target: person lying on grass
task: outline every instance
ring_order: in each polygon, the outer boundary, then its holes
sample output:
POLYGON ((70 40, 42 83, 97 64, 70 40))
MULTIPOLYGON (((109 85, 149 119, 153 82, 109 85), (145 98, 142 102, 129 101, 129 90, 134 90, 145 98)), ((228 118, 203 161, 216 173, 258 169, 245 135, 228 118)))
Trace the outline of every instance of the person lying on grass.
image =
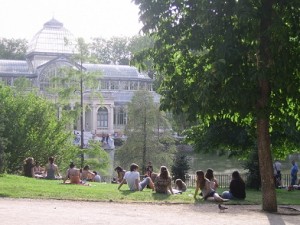
POLYGON ((143 181, 140 182, 140 174, 138 171, 139 167, 137 164, 133 163, 132 163, 130 167, 130 171, 127 171, 124 176, 123 180, 121 182, 118 187, 118 190, 121 190, 120 189, 125 182, 127 182, 128 186, 131 191, 141 191, 148 185, 153 191, 154 189, 154 185, 150 177, 146 177, 143 181))

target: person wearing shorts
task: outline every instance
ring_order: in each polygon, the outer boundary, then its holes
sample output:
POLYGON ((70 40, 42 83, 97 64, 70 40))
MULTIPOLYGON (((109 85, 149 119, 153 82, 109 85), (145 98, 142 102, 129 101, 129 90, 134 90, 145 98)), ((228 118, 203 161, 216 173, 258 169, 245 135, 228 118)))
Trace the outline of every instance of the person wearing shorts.
POLYGON ((154 185, 150 177, 146 177, 143 181, 140 181, 140 174, 138 171, 139 167, 137 164, 133 163, 132 163, 130 167, 130 171, 127 171, 125 174, 123 179, 118 187, 118 189, 119 191, 123 184, 127 182, 128 186, 131 191, 141 191, 148 185, 153 191, 154 189, 154 185))

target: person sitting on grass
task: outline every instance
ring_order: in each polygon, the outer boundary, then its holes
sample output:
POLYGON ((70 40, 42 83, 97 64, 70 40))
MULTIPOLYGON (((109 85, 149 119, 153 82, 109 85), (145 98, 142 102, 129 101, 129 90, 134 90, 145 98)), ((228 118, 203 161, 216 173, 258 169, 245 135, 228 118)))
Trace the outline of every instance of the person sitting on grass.
POLYGON ((117 178, 116 178, 114 183, 118 183, 120 184, 123 180, 124 176, 126 172, 126 170, 125 170, 120 166, 118 166, 114 169, 117 173, 117 178))
POLYGON ((61 176, 59 172, 58 167, 54 162, 54 157, 50 156, 48 160, 49 162, 45 167, 44 175, 45 179, 61 179, 61 176), (56 174, 57 176, 54 175, 56 174))
POLYGON ((216 190, 218 187, 219 186, 217 180, 214 176, 214 171, 210 168, 208 169, 207 170, 205 175, 205 179, 206 177, 210 182, 211 188, 216 191, 216 190))
POLYGON ((156 178, 154 182, 155 188, 156 193, 169 194, 174 194, 172 189, 171 182, 171 178, 168 170, 167 167, 163 166, 161 166, 160 169, 160 173, 156 178))
POLYGON ((118 187, 118 190, 121 190, 120 189, 125 182, 127 182, 128 186, 131 191, 141 191, 148 185, 153 191, 154 189, 154 185, 150 177, 148 177, 144 178, 144 180, 140 182, 140 174, 138 171, 139 167, 137 164, 133 163, 132 163, 130 167, 130 171, 127 171, 124 176, 123 180, 121 182, 118 187))
POLYGON ((35 175, 42 175, 44 171, 44 170, 37 161, 35 162, 34 171, 35 175))
POLYGON ((214 190, 211 187, 210 181, 206 178, 205 179, 204 173, 202 170, 198 170, 197 172, 196 170, 196 187, 194 197, 196 199, 199 189, 201 190, 204 201, 205 200, 213 198, 216 201, 221 202, 228 201, 228 199, 225 199, 219 196, 219 194, 214 190))
POLYGON ((101 182, 101 176, 95 171, 93 171, 94 175, 95 175, 93 181, 96 182, 101 182))
POLYGON ((93 181, 95 176, 95 175, 91 170, 90 172, 90 168, 89 165, 88 165, 84 166, 84 167, 81 174, 81 180, 86 181, 93 181))
POLYGON ((23 171, 24 176, 29 177, 35 177, 34 168, 34 159, 31 157, 29 157, 24 160, 23 171))
POLYGON ((175 189, 179 191, 180 192, 185 192, 187 189, 187 185, 186 187, 185 181, 184 183, 182 179, 176 179, 175 182, 175 189))
POLYGON ((229 191, 225 191, 222 193, 222 197, 228 199, 245 199, 246 197, 245 187, 245 183, 243 179, 241 177, 238 171, 234 171, 232 174, 232 179, 230 183, 230 186, 229 191))
POLYGON ((72 161, 69 166, 69 168, 66 173, 66 177, 64 178, 63 183, 68 183, 65 181, 69 180, 69 183, 74 184, 80 184, 84 183, 80 180, 80 170, 77 168, 76 168, 74 163, 72 161))

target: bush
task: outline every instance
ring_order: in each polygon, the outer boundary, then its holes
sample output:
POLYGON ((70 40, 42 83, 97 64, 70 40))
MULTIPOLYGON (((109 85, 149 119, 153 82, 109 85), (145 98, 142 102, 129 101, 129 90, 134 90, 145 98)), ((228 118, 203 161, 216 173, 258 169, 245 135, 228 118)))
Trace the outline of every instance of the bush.
POLYGON ((261 186, 261 180, 259 167, 258 150, 256 147, 255 150, 251 152, 249 156, 245 162, 243 166, 244 166, 244 169, 248 170, 247 177, 247 181, 246 183, 247 187, 252 188, 254 188, 258 190, 261 186))
POLYGON ((187 173, 188 175, 188 171, 190 168, 189 163, 189 159, 186 155, 181 153, 177 153, 174 158, 174 163, 171 168, 172 178, 175 182, 176 179, 180 179, 184 181, 185 181, 186 177, 187 173))

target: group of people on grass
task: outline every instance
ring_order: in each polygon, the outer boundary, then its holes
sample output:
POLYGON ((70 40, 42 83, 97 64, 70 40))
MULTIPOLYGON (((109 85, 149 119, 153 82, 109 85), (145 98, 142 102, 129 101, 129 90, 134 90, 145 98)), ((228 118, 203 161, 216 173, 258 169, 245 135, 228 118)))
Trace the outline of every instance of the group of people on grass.
POLYGON ((54 157, 49 157, 48 162, 45 166, 46 167, 41 167, 39 163, 34 161, 34 158, 30 157, 29 157, 24 160, 23 170, 24 176, 29 177, 41 178, 50 179, 61 179, 61 176, 58 170, 58 166, 54 163, 54 157))
MULTIPOLYGON (((142 191, 146 187, 148 187, 157 193, 168 194, 176 194, 184 192, 188 189, 186 185, 181 179, 176 179, 174 189, 172 186, 172 179, 168 170, 166 166, 161 166, 158 174, 153 173, 153 169, 151 170, 151 174, 148 174, 149 170, 146 170, 147 173, 145 177, 142 181, 140 179, 139 166, 133 162, 130 167, 130 171, 123 170, 120 166, 116 167, 115 170, 117 172, 118 176, 115 181, 119 184, 118 189, 119 191, 123 184, 127 183, 130 190, 133 191, 142 191)), ((246 199, 246 192, 245 190, 246 186, 238 171, 234 171, 232 174, 232 178, 230 184, 229 190, 224 192, 220 195, 217 193, 218 183, 217 179, 214 176, 212 169, 207 169, 206 173, 200 170, 196 172, 196 187, 195 191, 194 198, 197 199, 199 190, 200 194, 204 200, 213 200, 221 202, 226 201, 230 199, 246 199)))
POLYGON ((99 174, 95 171, 91 171, 89 165, 85 165, 83 169, 78 169, 73 162, 71 162, 67 171, 66 172, 66 176, 64 177, 61 176, 58 167, 54 162, 54 157, 50 157, 48 158, 48 162, 43 169, 37 161, 36 163, 32 157, 29 157, 25 159, 23 167, 23 172, 24 176, 37 178, 54 179, 62 179, 64 184, 65 183, 78 184, 82 184, 88 181, 101 182, 101 178, 99 174))
MULTIPOLYGON (((177 179, 175 183, 176 184, 175 188, 172 188, 172 180, 169 172, 166 166, 161 166, 159 174, 155 175, 155 180, 153 176, 149 176, 149 174, 141 181, 140 179, 139 166, 133 162, 130 166, 130 171, 124 171, 120 166, 115 169, 118 175, 117 180, 119 184, 118 189, 120 190, 123 184, 127 183, 130 190, 133 191, 141 191, 147 186, 151 189, 157 193, 168 194, 174 194, 181 193, 186 191, 186 185, 181 179, 177 179)), ((152 175, 154 175, 153 171, 151 171, 152 175)))
MULTIPOLYGON (((288 187, 287 186, 288 190, 293 189, 300 189, 300 179, 297 184, 297 180, 298 166, 295 160, 292 160, 291 162, 292 166, 290 172, 291 178, 289 186, 288 187)), ((282 166, 281 162, 279 160, 275 160, 275 161, 273 164, 274 175, 274 179, 275 187, 277 188, 281 188, 285 187, 282 185, 282 173, 281 175, 282 166)))

